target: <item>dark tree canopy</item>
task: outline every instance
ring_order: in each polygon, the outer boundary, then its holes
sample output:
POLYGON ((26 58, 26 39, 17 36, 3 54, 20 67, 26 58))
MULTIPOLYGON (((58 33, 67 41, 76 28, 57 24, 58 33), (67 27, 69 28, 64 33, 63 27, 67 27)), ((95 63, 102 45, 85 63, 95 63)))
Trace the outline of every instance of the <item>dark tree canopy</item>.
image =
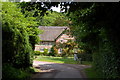
MULTIPOLYGON (((119 40, 120 42, 120 36, 118 36, 118 35, 120 31, 120 27, 119 29, 120 23, 119 25, 120 17, 120 11, 118 10, 120 6, 120 4, 118 3, 92 3, 93 4, 91 6, 87 6, 87 4, 92 4, 90 3, 87 3, 85 4, 87 7, 79 9, 75 11, 71 11, 70 14, 71 19, 73 23, 71 26, 72 31, 74 36, 76 36, 77 41, 81 46, 89 48, 89 50, 91 50, 93 54, 93 62, 94 62, 93 66, 94 68, 98 73, 100 75, 104 78, 118 78, 120 73, 120 68, 118 68, 120 63, 119 60, 120 62, 120 55, 119 48, 120 50, 120 45, 119 40)), ((80 4, 82 3, 78 3, 76 4, 80 4)))

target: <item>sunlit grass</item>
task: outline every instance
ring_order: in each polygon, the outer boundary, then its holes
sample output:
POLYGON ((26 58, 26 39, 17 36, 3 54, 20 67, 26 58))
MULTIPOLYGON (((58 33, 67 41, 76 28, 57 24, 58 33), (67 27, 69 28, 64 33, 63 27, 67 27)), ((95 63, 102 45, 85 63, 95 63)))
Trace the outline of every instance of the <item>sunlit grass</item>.
MULTIPOLYGON (((34 60, 43 61, 52 62, 56 63, 60 63, 73 64, 81 64, 79 62, 74 60, 74 57, 59 57, 45 56, 38 56, 38 58, 34 60)), ((89 65, 92 63, 88 61, 82 61, 82 64, 89 65)))
POLYGON ((40 56, 35 60, 44 61, 53 62, 58 63, 62 63, 73 64, 77 64, 77 61, 73 61, 75 60, 71 57, 63 58, 65 57, 57 57, 45 56, 40 56))

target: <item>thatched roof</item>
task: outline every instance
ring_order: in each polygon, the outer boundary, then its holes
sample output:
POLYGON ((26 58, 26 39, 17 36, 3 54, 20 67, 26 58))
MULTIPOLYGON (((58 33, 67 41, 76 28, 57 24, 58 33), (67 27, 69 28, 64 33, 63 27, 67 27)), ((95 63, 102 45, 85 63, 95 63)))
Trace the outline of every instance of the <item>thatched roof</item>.
POLYGON ((43 33, 39 35, 41 40, 44 41, 55 41, 56 39, 57 38, 61 35, 63 31, 67 29, 67 27, 65 26, 60 27, 62 26, 39 26, 38 28, 44 31, 43 32, 43 33))

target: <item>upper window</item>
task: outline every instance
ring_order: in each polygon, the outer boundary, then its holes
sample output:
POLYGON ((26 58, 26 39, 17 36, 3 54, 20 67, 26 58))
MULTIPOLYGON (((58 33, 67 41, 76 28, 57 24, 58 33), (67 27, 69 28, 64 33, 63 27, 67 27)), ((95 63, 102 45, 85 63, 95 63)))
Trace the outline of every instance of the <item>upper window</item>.
POLYGON ((63 40, 60 40, 60 42, 63 42, 63 40))

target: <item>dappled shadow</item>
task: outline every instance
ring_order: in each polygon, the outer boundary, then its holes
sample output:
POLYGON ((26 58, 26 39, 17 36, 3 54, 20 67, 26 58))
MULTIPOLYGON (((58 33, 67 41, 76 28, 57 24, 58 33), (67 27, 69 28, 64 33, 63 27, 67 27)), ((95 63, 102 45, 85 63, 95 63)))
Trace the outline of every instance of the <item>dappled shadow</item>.
MULTIPOLYGON (((71 73, 75 73, 73 72, 77 70, 78 72, 81 71, 81 73, 83 69, 89 67, 84 65, 70 64, 58 63, 46 62, 38 61, 34 61, 34 65, 32 66, 36 67, 36 68, 41 70, 41 72, 37 72, 37 74, 33 75, 32 79, 33 78, 53 78, 57 75, 55 74, 62 72, 62 73, 66 73, 67 72, 66 76, 67 75, 69 75, 69 72, 71 76, 71 73)), ((77 75, 72 74, 75 75, 73 77, 77 75)), ((83 76, 82 73, 81 75, 83 76)))
POLYGON ((35 78, 33 79, 38 78, 56 78, 57 77, 58 78, 63 77, 64 79, 64 77, 68 78, 66 77, 71 78, 77 78, 82 76, 83 78, 84 76, 82 70, 87 66, 83 65, 71 64, 57 63, 48 62, 38 61, 34 61, 34 65, 32 65, 36 68, 41 70, 41 72, 37 72, 37 74, 34 74, 32 78, 35 78))
POLYGON ((54 76, 57 74, 58 71, 57 71, 57 69, 55 69, 53 66, 55 66, 55 64, 39 64, 40 65, 34 66, 36 69, 40 69, 40 72, 37 72, 35 74, 32 75, 32 79, 35 79, 35 78, 54 78, 54 76), (51 67, 52 66, 52 67, 51 67))

